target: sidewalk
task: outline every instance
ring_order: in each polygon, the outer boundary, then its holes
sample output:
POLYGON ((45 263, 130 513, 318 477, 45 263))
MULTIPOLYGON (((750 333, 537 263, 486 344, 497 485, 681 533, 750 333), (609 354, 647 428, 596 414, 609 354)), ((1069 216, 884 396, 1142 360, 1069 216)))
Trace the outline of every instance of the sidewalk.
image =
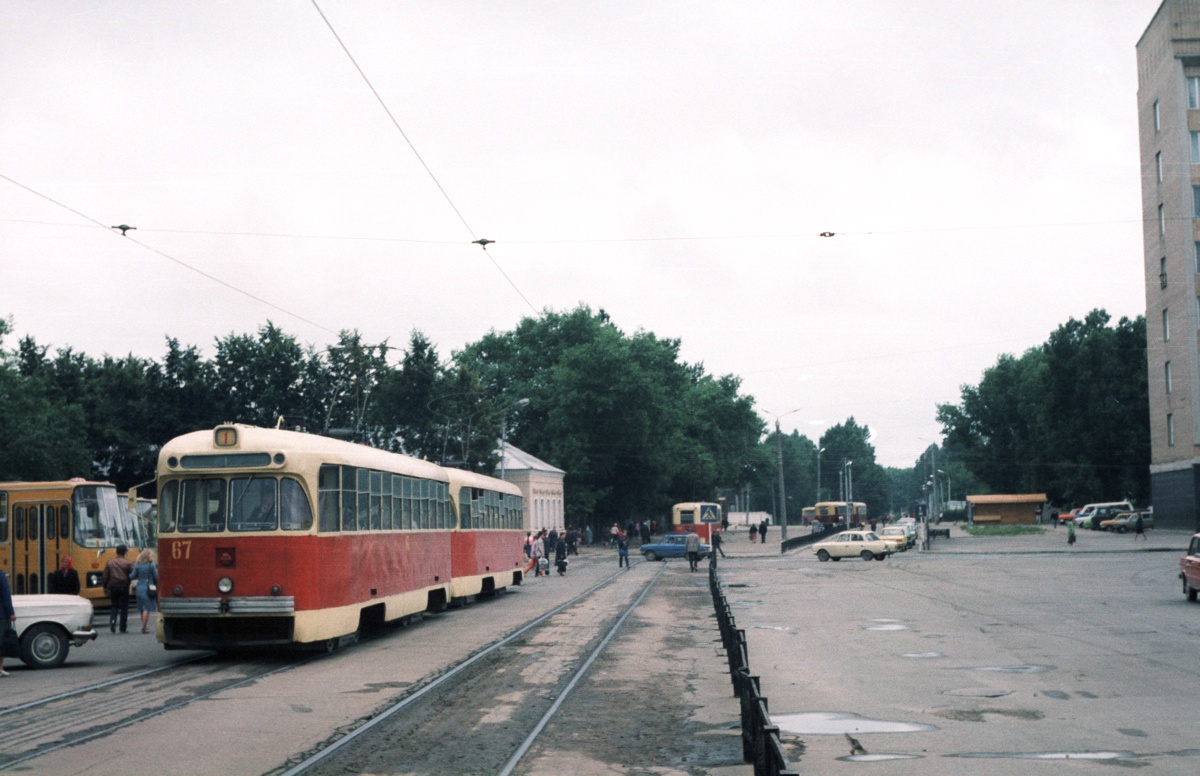
POLYGON ((929 552, 941 554, 948 553, 1068 553, 1152 551, 1161 552, 1186 550, 1192 532, 1169 529, 1148 529, 1145 540, 1131 533, 1122 534, 1082 529, 1076 529, 1076 543, 1072 546, 1067 543, 1068 529, 1061 525, 1057 528, 1043 524, 1044 533, 1007 536, 972 536, 958 523, 943 523, 935 527, 941 529, 950 528, 950 539, 932 538, 929 552))

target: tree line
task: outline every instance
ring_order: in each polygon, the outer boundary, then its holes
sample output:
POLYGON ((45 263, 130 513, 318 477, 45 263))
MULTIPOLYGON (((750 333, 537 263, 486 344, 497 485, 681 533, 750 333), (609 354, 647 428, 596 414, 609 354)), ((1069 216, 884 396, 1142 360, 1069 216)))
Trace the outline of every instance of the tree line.
POLYGON ((921 497, 931 475, 938 473, 940 498, 962 498, 965 493, 1047 491, 1055 500, 1143 497, 1148 493, 1148 433, 1143 318, 1110 326, 1103 310, 1059 327, 1047 343, 1018 358, 1003 356, 977 386, 963 386, 961 404, 937 407, 946 442, 928 448, 910 469, 887 468, 877 464, 869 427, 850 417, 813 440, 794 431, 780 436, 768 429, 735 375, 714 375, 679 358, 680 342, 643 331, 624 333, 604 312, 583 306, 524 319, 512 331, 490 333, 443 359, 425 335, 415 330, 403 349, 365 342, 356 331, 345 331, 327 348, 308 347, 269 321, 254 333, 216 338, 211 358, 168 337, 161 359, 90 357, 67 346, 53 352, 27 335, 9 350, 10 322, 0 322, 0 480, 58 479, 79 476, 110 481, 122 489, 153 479, 158 449, 176 435, 229 422, 305 429, 484 473, 495 470, 499 437, 566 471, 565 508, 568 522, 602 524, 668 514, 671 503, 725 498, 749 509, 779 515, 779 457, 782 461, 788 516, 796 524, 805 505, 845 498, 841 477, 851 472, 854 501, 865 501, 873 514, 907 512, 921 497))

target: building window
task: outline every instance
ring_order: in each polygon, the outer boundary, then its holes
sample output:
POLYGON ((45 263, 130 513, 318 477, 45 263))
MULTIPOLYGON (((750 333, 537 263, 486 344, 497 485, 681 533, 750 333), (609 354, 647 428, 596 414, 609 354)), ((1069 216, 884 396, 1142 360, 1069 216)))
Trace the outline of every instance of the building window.
POLYGON ((1191 76, 1186 78, 1187 84, 1187 95, 1188 109, 1200 109, 1200 77, 1191 76))
POLYGON ((1193 192, 1194 208, 1193 207, 1194 217, 1200 218, 1200 186, 1193 185, 1193 192))
POLYGON ((1169 320, 1168 309, 1164 308, 1162 312, 1163 341, 1169 341, 1170 337, 1169 320))
POLYGON ((1196 268, 1196 272, 1200 275, 1200 242, 1195 242, 1194 245, 1195 250, 1196 268))
POLYGON ((1167 361, 1164 365, 1164 373, 1166 393, 1171 395, 1173 387, 1172 378, 1171 362, 1167 361))
POLYGON ((1160 238, 1165 235, 1165 218, 1164 207, 1161 203, 1158 207, 1158 222, 1160 238))
POLYGON ((1165 288, 1168 286, 1166 264, 1167 260, 1165 256, 1160 259, 1160 271, 1159 275, 1161 288, 1165 288))
POLYGON ((1173 414, 1168 413, 1166 417, 1167 421, 1167 440, 1168 446, 1174 446, 1175 440, 1173 418, 1173 414))
MULTIPOLYGON (((1161 152, 1157 152, 1155 155, 1156 179, 1160 185, 1163 181, 1163 176, 1161 152)), ((1193 157, 1193 161, 1195 161, 1195 157, 1193 157)))
POLYGON ((1153 120, 1155 133, 1159 132, 1161 128, 1159 104, 1159 101, 1155 100, 1153 104, 1153 120))

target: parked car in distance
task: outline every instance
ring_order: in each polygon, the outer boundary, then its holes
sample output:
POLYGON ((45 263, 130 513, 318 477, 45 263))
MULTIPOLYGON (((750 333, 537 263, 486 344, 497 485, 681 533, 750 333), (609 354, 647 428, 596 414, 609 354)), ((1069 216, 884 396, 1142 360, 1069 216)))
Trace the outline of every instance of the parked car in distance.
POLYGON ((1149 529, 1154 527, 1154 518, 1152 512, 1121 512, 1112 518, 1101 521, 1101 529, 1107 531, 1114 531, 1118 533, 1124 533, 1134 530, 1139 514, 1142 518, 1144 528, 1149 529))
MULTIPOLYGON (((659 542, 643 544, 639 549, 647 561, 656 561, 668 558, 681 558, 686 557, 686 534, 667 534, 659 542)), ((711 546, 705 543, 701 543, 700 558, 707 558, 711 550, 711 546)))
POLYGON ((1200 533, 1192 536, 1186 553, 1180 562, 1181 572, 1179 576, 1182 581, 1183 593, 1189 601, 1197 601, 1200 590, 1200 533))
POLYGON ((841 532, 824 541, 815 543, 812 547, 819 560, 823 562, 829 560, 837 561, 844 557, 859 557, 867 561, 874 559, 881 561, 894 552, 897 544, 882 539, 870 530, 850 530, 841 532))
POLYGON ((907 532, 910 546, 915 545, 917 534, 917 519, 909 517, 902 518, 894 524, 901 527, 907 532))
POLYGON ((897 525, 895 526, 884 526, 877 534, 886 541, 892 541, 897 542, 897 551, 904 551, 908 549, 913 540, 904 526, 897 525))
POLYGON ((1134 511, 1133 505, 1128 501, 1106 502, 1087 504, 1079 510, 1075 519, 1076 526, 1099 530, 1101 521, 1114 517, 1117 513, 1134 511))
POLYGON ((31 668, 52 668, 60 666, 65 660, 71 645, 79 647, 97 638, 97 632, 92 628, 93 604, 82 596, 45 594, 41 595, 16 595, 12 597, 16 617, 15 628, 20 644, 20 659, 31 668))

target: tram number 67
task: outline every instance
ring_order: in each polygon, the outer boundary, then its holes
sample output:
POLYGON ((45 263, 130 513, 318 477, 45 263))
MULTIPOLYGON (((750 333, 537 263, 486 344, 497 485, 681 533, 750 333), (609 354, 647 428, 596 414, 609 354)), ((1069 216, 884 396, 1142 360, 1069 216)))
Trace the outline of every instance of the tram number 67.
POLYGON ((190 559, 190 553, 192 541, 190 540, 171 541, 171 557, 175 560, 186 560, 190 559))

